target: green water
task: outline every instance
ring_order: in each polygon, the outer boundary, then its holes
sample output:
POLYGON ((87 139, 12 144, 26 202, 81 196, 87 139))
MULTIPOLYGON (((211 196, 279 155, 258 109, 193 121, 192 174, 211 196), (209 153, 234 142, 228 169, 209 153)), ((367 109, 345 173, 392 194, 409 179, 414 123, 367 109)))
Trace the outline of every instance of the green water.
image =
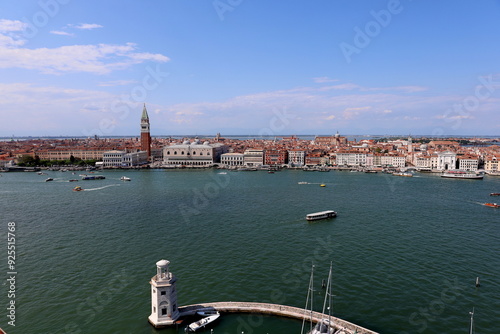
MULTIPOLYGON (((150 311, 150 279, 155 273, 155 262, 164 258, 171 261, 170 270, 178 277, 178 305, 220 301, 249 301, 277 303, 304 308, 312 262, 316 267, 315 307, 321 311, 322 297, 321 280, 327 278, 330 260, 333 264, 334 315, 381 333, 468 333, 469 312, 474 306, 476 333, 500 333, 500 211, 480 204, 496 200, 488 194, 500 191, 500 178, 487 176, 482 180, 452 180, 429 174, 418 174, 412 178, 366 173, 284 171, 273 174, 262 172, 229 172, 222 174, 215 170, 150 170, 146 171, 105 171, 106 180, 66 182, 79 176, 55 171, 44 177, 33 173, 2 173, 0 179, 0 245, 6 245, 8 221, 16 224, 16 327, 8 325, 7 308, 2 306, 0 326, 9 333, 181 333, 185 328, 156 330, 146 321, 150 311), (310 223, 305 220, 306 213, 336 209, 338 218, 310 223), (120 182, 121 175, 131 177, 131 182, 120 182), (475 288, 476 276, 481 278, 481 288, 475 288), (86 191, 72 192, 77 183, 86 191), (54 181, 44 182, 49 175, 54 181)), ((233 314, 222 316, 213 333, 300 333, 301 321, 255 315, 233 314)), ((0 301, 7 306, 9 284, 4 280, 0 301)), ((8 279, 6 247, 1 273, 8 279)))

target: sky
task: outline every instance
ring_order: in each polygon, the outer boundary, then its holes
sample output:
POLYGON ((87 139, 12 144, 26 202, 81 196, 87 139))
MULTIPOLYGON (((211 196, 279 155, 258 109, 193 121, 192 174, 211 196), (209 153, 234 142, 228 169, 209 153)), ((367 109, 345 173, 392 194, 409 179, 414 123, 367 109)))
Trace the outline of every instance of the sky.
POLYGON ((0 0, 0 137, 25 136, 139 136, 143 104, 148 108, 152 136, 185 135, 327 135, 331 134, 368 135, 500 136, 500 0, 461 1, 451 0, 279 0, 26 0, 20 1, 0 0))

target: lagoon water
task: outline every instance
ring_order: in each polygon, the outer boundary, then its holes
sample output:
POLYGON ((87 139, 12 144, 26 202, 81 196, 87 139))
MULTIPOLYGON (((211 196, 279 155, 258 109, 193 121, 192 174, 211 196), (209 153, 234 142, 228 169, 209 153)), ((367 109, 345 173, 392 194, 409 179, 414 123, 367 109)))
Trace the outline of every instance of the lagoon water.
MULTIPOLYGON (((432 174, 417 174, 412 178, 363 173, 283 171, 272 174, 264 172, 229 172, 222 174, 217 170, 144 170, 140 171, 103 171, 106 180, 67 182, 78 175, 54 171, 42 176, 32 173, 2 173, 0 179, 0 245, 6 245, 8 221, 16 223, 16 327, 8 325, 7 308, 2 306, 0 326, 9 333, 181 333, 185 328, 156 330, 146 321, 150 311, 150 279, 155 273, 155 263, 162 258, 171 261, 170 270, 177 275, 178 305, 220 301, 248 301, 277 303, 305 307, 311 264, 315 265, 315 309, 321 311, 323 295, 321 280, 327 278, 329 263, 333 261, 334 315, 381 333, 468 333, 469 311, 474 308, 476 333, 500 333, 500 210, 480 205, 495 200, 489 193, 500 191, 500 177, 485 176, 484 180, 464 180, 444 179, 432 174), (337 210, 338 218, 308 223, 305 214, 326 209, 337 210), (130 176, 131 182, 119 181, 122 175, 130 176), (475 278, 480 276, 481 287, 475 288, 475 278), (76 184, 86 191, 71 191, 76 184), (48 176, 55 179, 45 183, 48 176)), ((234 314, 222 316, 213 333, 300 333, 301 322, 290 319, 255 315, 234 314)), ((4 249, 2 303, 7 306, 7 257, 4 249)))

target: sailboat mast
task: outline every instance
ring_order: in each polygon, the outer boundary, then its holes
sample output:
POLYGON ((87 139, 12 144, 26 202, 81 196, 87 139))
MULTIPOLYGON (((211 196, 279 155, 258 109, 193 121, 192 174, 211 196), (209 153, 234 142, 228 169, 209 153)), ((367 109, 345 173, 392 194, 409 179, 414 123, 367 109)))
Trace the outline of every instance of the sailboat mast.
POLYGON ((314 265, 312 265, 311 274, 308 290, 306 301, 305 310, 301 332, 301 334, 305 333, 304 332, 305 323, 307 315, 309 300, 311 300, 311 304, 310 317, 311 321, 309 321, 311 329, 312 329, 312 322, 313 302, 313 283, 314 269, 314 265))
POLYGON ((474 307, 472 312, 469 312, 471 317, 470 318, 470 327, 469 334, 473 334, 473 321, 474 311, 474 307))
POLYGON ((329 287, 328 291, 329 299, 329 305, 328 310, 329 308, 328 317, 329 324, 331 327, 331 319, 332 301, 332 268, 333 264, 331 260, 330 266, 329 277, 329 287))

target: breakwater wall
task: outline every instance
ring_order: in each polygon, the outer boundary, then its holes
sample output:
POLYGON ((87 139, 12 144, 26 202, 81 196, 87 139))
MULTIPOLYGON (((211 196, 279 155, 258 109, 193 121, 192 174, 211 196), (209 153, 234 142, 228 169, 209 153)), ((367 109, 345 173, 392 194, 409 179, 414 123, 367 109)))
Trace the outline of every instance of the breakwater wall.
MULTIPOLYGON (((276 304, 251 302, 215 302, 211 303, 203 303, 184 306, 179 308, 180 316, 188 316, 196 314, 196 312, 206 310, 215 310, 220 312, 237 313, 256 313, 280 316, 310 321, 316 323, 328 316, 319 312, 313 312, 300 308, 276 304)), ((335 327, 336 331, 344 331, 345 334, 378 334, 378 333, 341 319, 331 316, 332 325, 335 327)))

